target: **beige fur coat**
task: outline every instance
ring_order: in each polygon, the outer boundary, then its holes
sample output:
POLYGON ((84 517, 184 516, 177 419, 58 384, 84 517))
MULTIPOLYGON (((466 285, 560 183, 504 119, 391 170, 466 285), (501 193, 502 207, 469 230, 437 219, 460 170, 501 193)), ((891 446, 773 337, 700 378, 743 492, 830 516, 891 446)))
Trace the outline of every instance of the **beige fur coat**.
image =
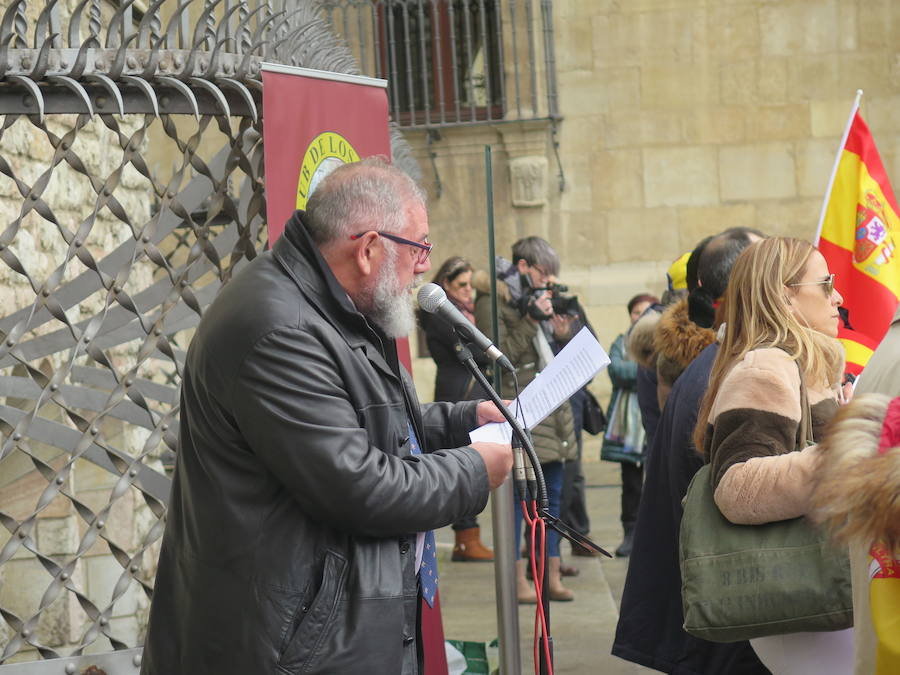
MULTIPOLYGON (((784 350, 774 348, 752 350, 727 373, 710 410, 704 450, 711 463, 715 501, 725 517, 737 524, 758 524, 802 516, 809 512, 813 481, 819 454, 816 446, 797 449, 798 431, 801 420, 800 374, 797 364, 784 350)), ((821 438, 824 426, 837 409, 834 392, 807 381, 806 385, 812 416, 813 440, 821 438)))

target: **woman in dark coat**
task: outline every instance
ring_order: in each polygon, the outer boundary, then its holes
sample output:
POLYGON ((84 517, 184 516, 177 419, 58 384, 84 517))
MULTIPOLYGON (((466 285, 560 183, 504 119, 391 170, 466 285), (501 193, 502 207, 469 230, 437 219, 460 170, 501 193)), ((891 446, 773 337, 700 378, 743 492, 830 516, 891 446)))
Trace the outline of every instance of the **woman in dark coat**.
MULTIPOLYGON (((434 400, 452 402, 479 399, 484 397, 467 368, 458 360, 455 349, 457 337, 451 325, 439 315, 419 311, 419 322, 424 332, 429 353, 437 365, 434 400)), ((444 261, 431 281, 444 289, 450 302, 474 324, 474 294, 471 282, 473 271, 471 264, 464 257, 454 256, 444 261)), ((452 555, 452 561, 493 561, 493 552, 480 541, 480 530, 475 516, 471 518, 454 524, 455 543, 452 555)), ((474 349, 471 354, 481 367, 487 365, 487 359, 480 350, 474 349)))

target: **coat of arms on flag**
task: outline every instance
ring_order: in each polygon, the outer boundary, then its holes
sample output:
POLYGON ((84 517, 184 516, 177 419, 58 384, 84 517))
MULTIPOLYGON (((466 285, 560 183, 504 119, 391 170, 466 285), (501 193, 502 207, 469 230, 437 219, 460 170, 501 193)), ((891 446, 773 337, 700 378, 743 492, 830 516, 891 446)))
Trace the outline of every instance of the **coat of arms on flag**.
MULTIPOLYGON (((870 191, 864 195, 864 203, 857 204, 857 225, 855 236, 854 258, 857 263, 862 263, 872 256, 876 251, 881 251, 874 262, 878 265, 882 265, 888 262, 893 256, 893 240, 888 235, 888 229, 884 212, 884 205, 878 199, 875 194, 870 191)), ((873 274, 878 275, 878 268, 868 268, 873 274)))

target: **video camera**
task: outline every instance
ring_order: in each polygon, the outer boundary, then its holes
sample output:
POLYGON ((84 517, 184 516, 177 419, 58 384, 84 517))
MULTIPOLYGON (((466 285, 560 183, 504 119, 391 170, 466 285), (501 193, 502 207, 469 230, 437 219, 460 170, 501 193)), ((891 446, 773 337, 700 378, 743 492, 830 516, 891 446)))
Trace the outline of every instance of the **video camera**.
POLYGON ((553 282, 548 282, 544 287, 532 289, 534 296, 549 290, 552 293, 551 302, 553 313, 557 315, 567 315, 576 317, 580 315, 580 309, 577 296, 573 296, 567 295, 568 290, 568 286, 553 282))

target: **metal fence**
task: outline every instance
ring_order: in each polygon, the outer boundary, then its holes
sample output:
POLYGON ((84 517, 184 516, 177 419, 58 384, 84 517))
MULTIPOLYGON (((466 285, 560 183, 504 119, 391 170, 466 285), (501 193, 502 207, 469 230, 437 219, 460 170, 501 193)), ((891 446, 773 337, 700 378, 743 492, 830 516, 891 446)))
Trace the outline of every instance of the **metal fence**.
POLYGON ((165 471, 177 444, 178 394, 185 351, 202 312, 225 282, 265 246, 259 64, 263 60, 343 72, 358 72, 351 53, 337 40, 313 3, 223 0, 31 2, 12 0, 0 17, 0 467, 0 672, 136 672, 171 481, 165 471))
POLYGON ((405 128, 434 128, 505 121, 558 117, 553 23, 551 0, 322 0, 319 4, 331 27, 346 40, 366 75, 388 79, 391 114, 396 123, 405 128))

